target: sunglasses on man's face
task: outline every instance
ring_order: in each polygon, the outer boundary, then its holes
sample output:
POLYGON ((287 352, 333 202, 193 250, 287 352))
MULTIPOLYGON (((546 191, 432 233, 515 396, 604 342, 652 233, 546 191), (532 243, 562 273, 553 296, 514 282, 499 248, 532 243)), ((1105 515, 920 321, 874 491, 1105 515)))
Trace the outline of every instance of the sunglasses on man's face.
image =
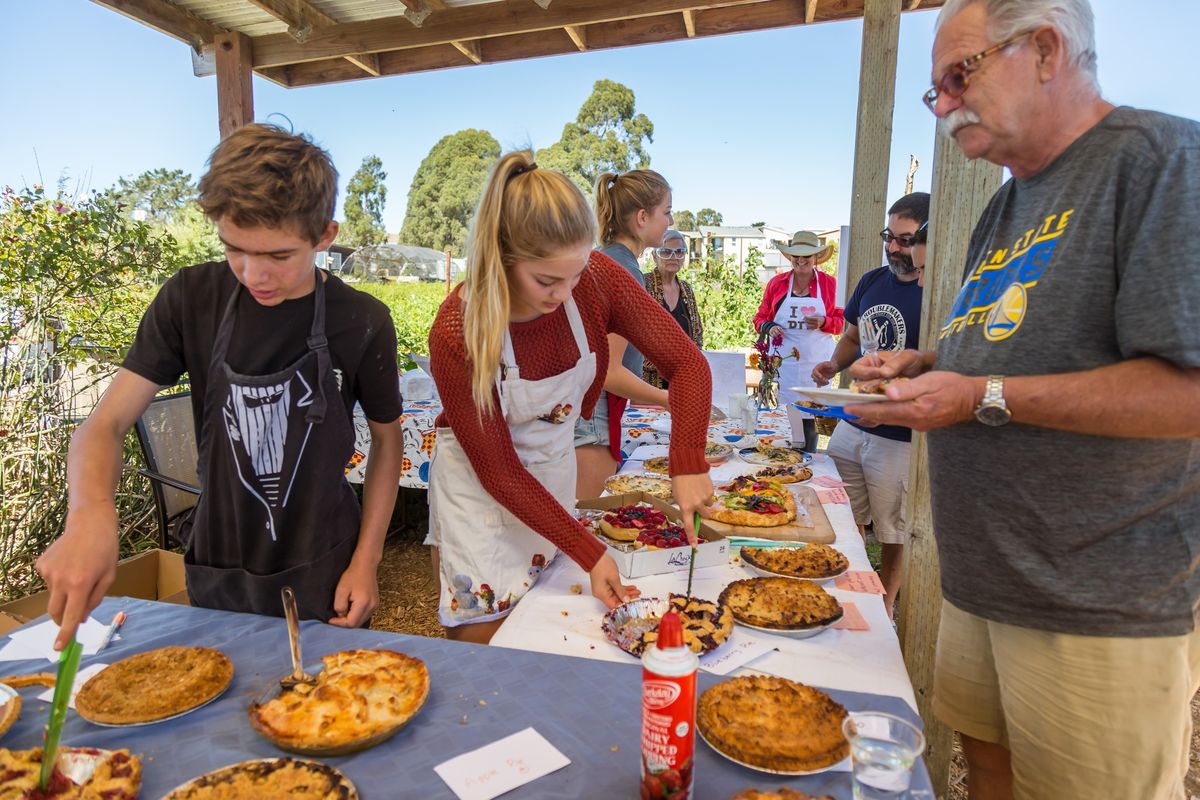
POLYGON ((895 234, 889 229, 886 228, 880 232, 880 236, 885 245, 895 242, 902 248, 910 248, 916 243, 917 233, 902 235, 895 234))
POLYGON ((684 248, 675 248, 659 247, 654 250, 655 255, 661 258, 668 259, 679 259, 685 257, 688 251, 684 248))
POLYGON ((950 66, 940 80, 936 82, 923 94, 923 101, 931 112, 936 112, 936 105, 941 93, 956 99, 963 95, 969 86, 971 77, 980 67, 980 62, 1012 45, 1022 38, 1029 35, 1033 31, 1025 31, 950 66))

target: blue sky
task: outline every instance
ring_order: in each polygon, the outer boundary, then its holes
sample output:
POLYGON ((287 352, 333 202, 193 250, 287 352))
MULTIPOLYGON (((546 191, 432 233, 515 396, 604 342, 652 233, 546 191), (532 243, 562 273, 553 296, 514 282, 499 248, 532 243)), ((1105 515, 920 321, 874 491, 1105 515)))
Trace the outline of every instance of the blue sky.
MULTIPOLYGON (((553 144, 599 78, 618 80, 635 90, 638 108, 656 124, 650 164, 672 182, 676 209, 716 208, 730 225, 763 221, 786 229, 831 227, 848 222, 861 29, 854 21, 288 90, 254 79, 255 117, 279 122, 281 114, 330 150, 345 183, 367 154, 379 155, 389 176, 385 224, 394 233, 402 223, 410 180, 431 146, 444 135, 468 127, 488 129, 505 148, 553 144)), ((87 0, 7 1, 0 43, 7 67, 0 83, 0 103, 5 119, 0 137, 0 184, 54 183, 64 176, 69 190, 108 187, 119 177, 158 167, 183 169, 198 177, 217 138, 215 78, 193 78, 188 47, 87 0)), ((1095 0, 1101 85, 1111 101, 1200 119, 1200 91, 1189 78, 1200 11, 1197 0, 1095 0)), ((901 31, 889 198, 900 195, 910 152, 921 161, 916 188, 929 189, 935 125, 918 98, 928 85, 934 11, 904 14, 901 31)))

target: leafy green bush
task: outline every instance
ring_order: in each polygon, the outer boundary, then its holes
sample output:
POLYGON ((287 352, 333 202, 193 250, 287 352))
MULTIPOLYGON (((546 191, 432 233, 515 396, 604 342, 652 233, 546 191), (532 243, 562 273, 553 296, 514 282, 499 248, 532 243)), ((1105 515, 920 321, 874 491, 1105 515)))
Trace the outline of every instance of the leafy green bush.
POLYGON ((743 350, 752 346, 756 338, 752 320, 763 298, 763 285, 758 279, 756 270, 763 264, 761 254, 752 249, 749 254, 745 268, 740 272, 733 258, 719 259, 710 257, 704 260, 690 263, 678 276, 691 285, 695 294, 698 310, 704 325, 705 350, 743 350))
MULTIPOLYGON (((178 263, 179 254, 173 237, 154 233, 146 224, 129 220, 112 198, 100 194, 75 205, 45 196, 40 186, 18 192, 5 187, 0 199, 0 444, 0 601, 25 594, 41 586, 32 562, 62 530, 66 508, 66 457, 71 434, 117 366, 161 275, 178 263)), ((118 488, 117 507, 123 524, 122 551, 126 555, 154 544, 153 504, 145 480, 134 471, 140 458, 131 436, 124 451, 125 469, 118 488)))
POLYGON ((428 355, 428 336, 438 309, 446 296, 445 285, 440 283, 417 282, 413 283, 364 283, 351 284, 357 289, 376 297, 389 307, 397 335, 398 363, 401 370, 411 369, 416 365, 407 357, 410 352, 422 355, 428 355))

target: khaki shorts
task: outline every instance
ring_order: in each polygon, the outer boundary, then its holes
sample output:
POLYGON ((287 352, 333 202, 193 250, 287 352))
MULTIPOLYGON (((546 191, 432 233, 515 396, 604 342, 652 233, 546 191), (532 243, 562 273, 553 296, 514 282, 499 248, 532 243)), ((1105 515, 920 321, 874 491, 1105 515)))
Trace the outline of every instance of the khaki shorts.
POLYGON ((1191 733, 1190 702, 1200 683, 1200 630, 1184 636, 1125 638, 1062 634, 993 622, 966 612, 944 600, 935 660, 933 710, 939 719, 969 737, 1005 746, 1011 751, 1015 798, 1045 800, 1112 798, 1147 800, 1185 800, 1183 780, 1187 772, 1191 733))
POLYGON ((876 540, 885 544, 905 544, 910 538, 904 511, 908 491, 910 442, 897 441, 865 432, 843 421, 835 429, 826 452, 832 458, 846 487, 856 523, 862 527, 871 522, 876 540))

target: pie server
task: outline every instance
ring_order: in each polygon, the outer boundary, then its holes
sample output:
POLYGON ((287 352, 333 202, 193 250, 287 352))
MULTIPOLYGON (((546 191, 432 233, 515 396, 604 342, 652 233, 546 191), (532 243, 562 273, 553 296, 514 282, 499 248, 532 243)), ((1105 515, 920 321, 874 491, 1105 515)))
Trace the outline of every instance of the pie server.
POLYGON ((280 679, 280 684, 283 689, 290 689, 299 684, 315 684, 317 679, 304 672, 301 651, 298 614, 296 600, 293 589, 289 586, 284 586, 281 591, 281 596, 284 608, 289 639, 292 663, 292 673, 280 679))
POLYGON ((59 743, 83 647, 73 638, 60 655, 54 691, 51 705, 39 778, 39 787, 43 792, 47 789, 57 761, 59 743))

